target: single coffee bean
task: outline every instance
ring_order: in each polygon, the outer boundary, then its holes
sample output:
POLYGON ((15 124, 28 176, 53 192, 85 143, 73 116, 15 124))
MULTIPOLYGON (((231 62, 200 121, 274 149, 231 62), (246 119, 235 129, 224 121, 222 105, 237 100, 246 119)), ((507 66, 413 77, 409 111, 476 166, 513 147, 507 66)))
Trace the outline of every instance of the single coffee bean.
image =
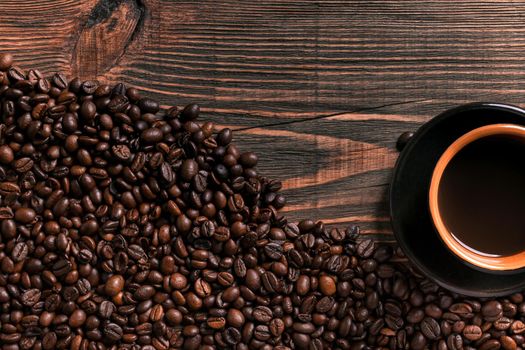
POLYGON ((98 314, 103 318, 108 319, 109 319, 114 312, 116 312, 116 306, 112 302, 105 300, 100 303, 98 314))
POLYGON ((235 278, 234 277, 231 273, 225 272, 220 272, 217 277, 217 282, 221 285, 227 287, 232 285, 234 281, 235 278))
POLYGON ((269 308, 265 306, 259 306, 255 308, 254 309, 252 314, 253 318, 259 322, 264 323, 268 323, 273 318, 273 314, 270 308, 269 308))
POLYGON ((209 295, 211 295, 212 291, 212 288, 209 283, 204 280, 200 278, 196 280, 194 288, 197 295, 203 298, 209 295))
POLYGON ((263 285, 265 289, 266 290, 271 293, 274 292, 279 292, 281 289, 281 284, 279 280, 276 275, 272 272, 271 271, 267 271, 262 275, 261 280, 263 285))
POLYGON ((136 290, 134 294, 135 299, 141 301, 149 299, 155 294, 155 290, 153 286, 149 285, 143 285, 136 290))
POLYGON ((198 170, 198 165, 194 160, 188 159, 183 162, 181 168, 180 172, 181 176, 184 180, 189 181, 197 174, 198 170))
POLYGON ((14 219, 19 222, 23 224, 27 224, 31 222, 35 219, 36 215, 36 213, 33 209, 24 207, 17 209, 14 214, 14 219))
POLYGON ((11 254, 12 260, 15 262, 20 262, 25 260, 29 252, 28 245, 24 242, 18 242, 14 247, 11 254))
POLYGON ((441 331, 439 324, 435 319, 428 317, 426 317, 421 323, 420 327, 422 332, 425 337, 431 340, 435 340, 439 338, 441 331))
POLYGON ((499 340, 501 345, 503 349, 508 350, 515 350, 517 349, 517 345, 515 340, 509 336, 504 335, 502 336, 501 336, 499 340))
POLYGON ((192 120, 196 119, 199 115, 200 111, 200 107, 196 104, 191 104, 186 106, 183 110, 180 115, 183 120, 192 120))
POLYGON ((463 331, 463 336, 467 339, 471 341, 475 341, 480 339, 483 333, 480 327, 476 325, 466 325, 463 331))
POLYGON ((42 348, 46 350, 50 350, 55 349, 55 347, 57 343, 57 336, 55 332, 47 332, 43 335, 42 342, 42 348))
POLYGON ((231 327, 230 327, 225 330, 224 335, 224 341, 228 344, 232 346, 234 346, 240 342, 242 338, 242 336, 239 330, 235 328, 231 327))
POLYGON ((41 291, 38 289, 30 289, 23 293, 21 297, 21 303, 26 306, 32 306, 36 304, 40 299, 41 295, 41 291))
POLYGON ((415 133, 412 132, 405 132, 401 134, 397 140, 396 145, 397 150, 401 152, 406 146, 415 133))
POLYGON ((488 321, 494 321, 501 317, 503 312, 502 305, 497 301, 493 300, 485 303, 482 307, 481 311, 483 315, 484 318, 488 321))
POLYGON ((374 252, 375 245, 373 240, 367 239, 359 242, 357 246, 357 254, 362 257, 366 258, 372 255, 374 252))
POLYGON ((13 64, 13 62, 14 60, 12 55, 8 53, 4 53, 0 54, 0 71, 5 71, 9 69, 13 64))
POLYGON ((495 339, 491 339, 481 344, 482 345, 478 348, 481 350, 497 350, 501 348, 501 345, 499 341, 495 339))
POLYGON ((72 265, 68 260, 64 259, 59 259, 54 265, 53 263, 52 270, 53 274, 57 277, 61 277, 64 276, 71 271, 72 265))
POLYGON ((69 326, 74 327, 72 328, 77 328, 81 326, 85 323, 87 317, 85 311, 84 311, 80 309, 76 309, 71 315, 69 319, 69 326))
POLYGON ((114 296, 116 295, 123 290, 125 281, 123 277, 120 275, 112 275, 106 282, 104 289, 105 293, 109 296, 114 296))
POLYGON ((254 336, 257 340, 262 341, 266 341, 270 339, 271 338, 271 334, 269 330, 269 327, 265 325, 258 325, 257 327, 256 325, 254 332, 254 336))
POLYGON ((239 310, 231 308, 228 311, 226 319, 227 323, 233 327, 238 328, 240 328, 245 322, 245 317, 243 313, 239 310))
MULTIPOLYGON (((159 104, 158 102, 148 98, 141 98, 139 102, 139 107, 143 112, 147 113, 151 113, 156 114, 159 110, 159 104)), ((131 89, 128 89, 128 97, 130 93, 129 90, 131 89)))
POLYGON ((222 329, 226 325, 226 321, 225 318, 221 317, 211 317, 207 319, 207 324, 210 328, 215 329, 222 329))
POLYGON ((336 293, 336 285, 335 281, 332 277, 328 276, 321 276, 319 280, 319 285, 321 292, 325 295, 330 296, 336 293))
POLYGON ((494 322, 494 328, 501 331, 502 330, 506 330, 510 327, 512 322, 511 319, 510 319, 506 317, 502 317, 495 321, 494 322))
POLYGON ((251 152, 247 152, 242 154, 241 153, 239 160, 241 164, 249 168, 251 168, 257 165, 258 160, 258 156, 255 153, 251 152))
POLYGON ((132 154, 128 146, 124 145, 116 145, 112 147, 112 152, 115 157, 122 161, 126 161, 130 159, 132 154))
POLYGON ((144 130, 141 135, 141 139, 145 142, 147 143, 151 143, 160 142, 163 138, 163 134, 161 130, 156 128, 151 128, 144 130))
POLYGON ((14 153, 12 149, 7 145, 4 145, 0 146, 0 163, 4 164, 8 164, 12 162, 14 159, 14 153))
POLYGON ((520 334, 525 333, 525 323, 524 323, 520 320, 517 320, 513 321, 510 328, 512 333, 515 334, 520 334))
POLYGON ((114 323, 108 323, 104 326, 103 331, 103 333, 106 338, 109 342, 114 343, 118 341, 122 338, 123 334, 123 330, 122 329, 118 324, 114 323))

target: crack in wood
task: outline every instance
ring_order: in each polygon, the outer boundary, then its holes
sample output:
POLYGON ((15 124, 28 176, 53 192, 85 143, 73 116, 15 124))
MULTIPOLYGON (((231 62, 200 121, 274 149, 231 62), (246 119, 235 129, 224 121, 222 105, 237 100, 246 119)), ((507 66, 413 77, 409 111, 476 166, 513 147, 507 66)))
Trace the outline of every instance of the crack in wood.
POLYGON ((260 128, 271 127, 293 124, 323 119, 334 117, 345 114, 346 115, 356 113, 378 110, 387 107, 404 105, 407 104, 420 103, 432 101, 432 99, 419 99, 417 100, 412 100, 392 103, 369 107, 365 107, 359 108, 345 112, 340 112, 332 114, 327 115, 323 115, 309 118, 304 118, 285 121, 265 124, 260 125, 241 128, 235 128, 235 131, 243 131, 260 128))

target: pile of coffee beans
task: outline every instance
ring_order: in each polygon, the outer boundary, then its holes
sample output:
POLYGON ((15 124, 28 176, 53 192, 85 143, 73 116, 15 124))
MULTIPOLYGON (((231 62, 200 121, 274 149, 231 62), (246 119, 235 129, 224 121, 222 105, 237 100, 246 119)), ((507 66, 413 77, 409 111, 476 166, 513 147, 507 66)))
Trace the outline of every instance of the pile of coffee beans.
POLYGON ((212 123, 196 123, 200 108, 195 103, 180 109, 160 110, 158 102, 141 96, 136 89, 120 84, 113 86, 56 75, 48 79, 36 70, 25 71, 13 65, 12 56, 0 53, 0 344, 2 349, 94 349, 310 349, 482 349, 520 349, 525 342, 525 301, 521 293, 494 300, 465 298, 442 289, 392 260, 396 255, 391 246, 360 237, 358 227, 339 230, 308 219, 294 224, 277 213, 285 204, 280 182, 260 176, 256 170, 257 154, 241 151, 232 142, 231 129, 216 131, 212 123))

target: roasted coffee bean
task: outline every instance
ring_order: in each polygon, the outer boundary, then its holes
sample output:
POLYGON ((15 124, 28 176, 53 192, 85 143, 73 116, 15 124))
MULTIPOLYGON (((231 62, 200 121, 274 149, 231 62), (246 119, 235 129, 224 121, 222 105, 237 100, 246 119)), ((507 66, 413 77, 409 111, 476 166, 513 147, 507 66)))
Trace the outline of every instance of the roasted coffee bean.
POLYGON ((209 295, 211 295, 212 291, 212 288, 209 283, 204 280, 200 278, 196 280, 194 288, 196 294, 201 297, 203 298, 209 295))
POLYGON ((116 306, 112 302, 105 300, 100 303, 98 312, 101 317, 105 319, 109 319, 113 313, 114 312, 116 311, 116 306))
POLYGON ((274 318, 270 323, 269 328, 272 335, 276 337, 280 336, 284 333, 285 329, 285 325, 281 318, 274 318))
POLYGON ((111 99, 107 105, 107 108, 110 112, 115 113, 123 112, 129 107, 129 103, 128 98, 120 94, 115 94, 115 96, 111 99))
POLYGON ((20 188, 17 184, 10 182, 2 181, 4 182, 0 182, 0 194, 4 195, 5 196, 11 195, 11 196, 20 194, 20 188))
POLYGON ((245 317, 243 313, 239 310, 235 309, 229 309, 226 318, 227 323, 233 327, 240 328, 245 322, 245 317))
POLYGON ((374 252, 375 245, 373 240, 369 239, 365 239, 358 243, 357 248, 357 254, 363 258, 366 258, 372 255, 374 252))
POLYGON ((228 287, 232 285, 234 281, 235 278, 234 277, 231 273, 225 272, 219 272, 217 278, 217 282, 221 285, 225 287, 228 287))
POLYGON ((55 332, 47 332, 43 335, 42 342, 42 348, 46 350, 50 350, 55 349, 55 347, 57 343, 57 336, 55 332))
POLYGON ((502 335, 499 340, 501 345, 503 349, 508 350, 515 350, 517 349, 517 345, 515 340, 509 336, 503 335, 502 335))
POLYGON ((19 222, 23 224, 27 224, 33 221, 34 220, 36 216, 36 212, 31 208, 22 207, 22 208, 17 209, 14 214, 14 219, 18 222, 19 222))
POLYGON ((484 318, 488 321, 494 321, 501 317, 503 312, 502 306, 501 303, 495 300, 494 300, 485 303, 482 307, 481 311, 484 318))
POLYGON ((207 319, 207 324, 210 328, 215 329, 221 329, 225 327, 226 322, 225 318, 221 317, 211 317, 207 319))
POLYGON ((8 53, 2 53, 4 54, 0 54, 0 71, 5 71, 9 69, 13 64, 13 62, 14 60, 12 55, 8 53))
POLYGON ((126 161, 130 159, 131 156, 131 152, 128 146, 124 145, 116 145, 112 147, 112 152, 116 158, 117 158, 122 161, 126 161))
POLYGON ((256 325, 254 332, 254 336, 257 340, 262 341, 266 341, 270 339, 271 338, 271 334, 269 330, 269 327, 265 325, 258 325, 257 327, 256 325))
POLYGON ((146 143, 152 143, 159 142, 162 140, 163 136, 162 130, 161 130, 157 128, 148 128, 141 133, 141 139, 146 143))
POLYGON ((12 261, 17 262, 24 261, 28 255, 29 250, 27 244, 24 242, 18 242, 14 247, 11 253, 12 261))
POLYGON ((200 109, 199 105, 195 104, 188 104, 183 110, 180 114, 181 118, 184 120, 192 120, 196 119, 199 115, 200 111, 200 109))
POLYGON ((234 262, 234 271, 237 277, 242 278, 244 278, 246 275, 247 269, 246 271, 246 266, 244 262, 241 258, 237 258, 234 262))
POLYGON ((103 333, 105 337, 109 342, 114 343, 118 341, 122 338, 123 334, 123 330, 122 329, 118 324, 114 323, 107 323, 103 328, 103 333))
POLYGON ((512 322, 511 319, 510 319, 506 317, 501 317, 493 323, 494 328, 501 331, 502 330, 506 330, 510 327, 512 322))
POLYGON ((228 344, 232 346, 236 345, 237 344, 241 341, 242 337, 242 336, 239 330, 235 328, 231 327, 230 327, 225 330, 224 335, 224 341, 228 344))
POLYGON ((59 259, 56 263, 52 265, 52 271, 55 276, 60 278, 61 277, 65 276, 67 274, 71 271, 72 265, 68 260, 64 259, 59 259))
POLYGON ((480 327, 476 325, 467 325, 463 330, 463 336, 467 339, 471 341, 475 341, 480 339, 483 333, 480 327))
POLYGON ((452 305, 451 305, 449 309, 452 313, 456 314, 461 317, 466 318, 471 318, 472 312, 473 311, 471 306, 465 303, 456 303, 452 305))
POLYGON ((515 334, 520 334, 525 333, 525 323, 524 323, 520 320, 517 320, 513 321, 510 328, 512 333, 515 334))
POLYGON ((281 285, 279 280, 273 272, 269 271, 267 271, 262 275, 261 280, 265 290, 271 293, 274 292, 279 292, 281 289, 281 285))
POLYGON ((180 172, 181 176, 184 180, 189 181, 197 174, 198 170, 198 163, 191 159, 187 159, 189 160, 186 160, 182 163, 180 172))
POLYGON ((319 287, 321 291, 324 295, 330 296, 336 293, 337 287, 336 288, 336 283, 333 277, 324 275, 320 277, 319 282, 319 287))
POLYGON ((415 134, 412 132, 404 132, 399 136, 397 140, 396 145, 397 150, 401 152, 405 147, 413 136, 415 134))
POLYGON ((481 350, 497 350, 501 348, 501 344, 498 340, 494 339, 491 339, 481 344, 482 345, 478 348, 481 350))
POLYGON ((7 145, 3 145, 1 146, 0 147, 0 163, 5 164, 10 164, 14 159, 14 153, 12 149, 7 145))
POLYGON ((254 309, 252 315, 255 320, 262 323, 268 323, 273 318, 273 314, 270 308, 269 308, 265 306, 259 306, 255 308, 254 309))
POLYGON ((120 275, 112 275, 106 282, 104 289, 105 293, 109 296, 114 296, 116 295, 123 290, 125 281, 124 282, 124 278, 120 275))
POLYGON ((81 327, 85 322, 87 317, 85 311, 81 310, 82 309, 77 309, 70 315, 69 320, 69 326, 76 328, 81 327))
POLYGON ((143 285, 138 288, 133 295, 136 300, 143 301, 151 298, 155 294, 155 290, 153 286, 149 285, 143 285))
POLYGON ((38 289, 30 289, 23 293, 21 297, 21 303, 26 306, 32 306, 36 304, 40 299, 41 295, 41 291, 38 289))
POLYGON ((264 247, 264 251, 266 255, 267 256, 271 259, 275 260, 279 260, 281 257, 283 253, 283 249, 281 245, 280 244, 271 242, 271 243, 266 244, 264 247))
POLYGON ((428 317, 421 322, 421 323, 420 327, 422 332, 425 337, 431 340, 435 340, 439 338, 441 331, 439 324, 435 319, 428 317))

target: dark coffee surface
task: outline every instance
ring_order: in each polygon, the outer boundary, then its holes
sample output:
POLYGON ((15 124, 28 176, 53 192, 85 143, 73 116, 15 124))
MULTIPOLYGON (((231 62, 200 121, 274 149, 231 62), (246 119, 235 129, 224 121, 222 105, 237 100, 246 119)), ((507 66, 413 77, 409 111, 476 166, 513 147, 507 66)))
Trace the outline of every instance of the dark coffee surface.
POLYGON ((452 234, 466 246, 476 251, 484 254, 501 256, 514 254, 525 249, 525 164, 523 160, 525 156, 525 143, 516 137, 499 135, 486 137, 475 141, 464 148, 451 160, 444 172, 439 189, 439 207, 445 224, 452 234))

